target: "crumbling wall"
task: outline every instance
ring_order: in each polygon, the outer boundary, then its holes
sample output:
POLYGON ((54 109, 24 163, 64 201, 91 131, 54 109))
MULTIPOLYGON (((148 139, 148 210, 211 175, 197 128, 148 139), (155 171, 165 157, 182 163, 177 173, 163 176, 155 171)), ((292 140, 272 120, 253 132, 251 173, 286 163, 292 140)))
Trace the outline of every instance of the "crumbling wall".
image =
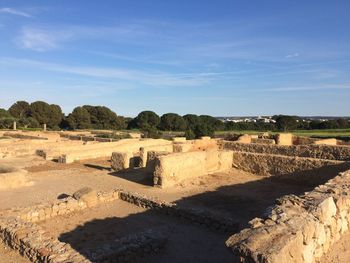
POLYGON ((147 154, 147 159, 146 168, 147 172, 152 174, 152 176, 155 170, 157 164, 156 159, 161 156, 170 154, 172 152, 162 151, 148 151, 147 154))
POLYGON ((59 162, 64 163, 71 163, 78 160, 90 159, 94 158, 109 157, 111 156, 113 152, 127 152, 135 154, 138 154, 141 147, 143 147, 160 144, 160 145, 169 142, 169 141, 161 139, 125 139, 117 142, 105 143, 101 143, 97 145, 87 145, 78 149, 66 152, 59 157, 59 162))
POLYGON ((315 170, 316 175, 318 172, 316 169, 327 166, 336 170, 339 169, 345 170, 346 168, 350 169, 350 164, 343 161, 328 160, 311 158, 299 157, 294 157, 278 155, 265 154, 234 151, 233 154, 233 166, 239 169, 255 174, 266 176, 286 175, 296 173, 303 171, 309 171, 311 172, 315 170))
POLYGON ((242 143, 251 143, 252 141, 252 137, 250 135, 246 134, 242 135, 237 139, 237 142, 242 143))
POLYGON ((133 166, 131 163, 132 162, 133 154, 130 152, 113 152, 111 158, 111 167, 114 171, 118 171, 127 169, 133 166))
POLYGON ((324 145, 294 145, 290 146, 258 144, 246 144, 238 143, 230 141, 218 141, 219 148, 228 150, 248 152, 259 153, 282 155, 298 157, 306 157, 322 159, 337 160, 341 160, 345 161, 350 160, 350 147, 337 145, 338 146, 324 145))
POLYGON ((334 138, 328 138, 330 139, 326 139, 316 140, 314 143, 314 144, 319 145, 337 145, 337 140, 334 138))
POLYGON ((349 228, 350 222, 350 196, 347 191, 350 186, 350 170, 330 180, 324 185, 318 186, 314 190, 299 197, 294 195, 285 196, 277 200, 275 205, 264 219, 256 218, 250 222, 250 228, 244 229, 239 233, 232 236, 226 241, 226 245, 231 249, 239 262, 259 263, 263 262, 270 263, 311 263, 316 262, 330 249, 332 244, 338 240, 349 228))
POLYGON ((232 167, 232 151, 223 151, 211 150, 209 151, 201 151, 181 153, 175 153, 158 157, 156 160, 156 165, 154 175, 154 185, 162 187, 166 187, 174 185, 184 180, 189 180, 194 177, 196 177, 218 171, 227 170, 232 167))
POLYGON ((212 149, 216 149, 218 148, 218 144, 216 139, 212 139, 209 137, 205 136, 200 139, 183 141, 174 141, 173 151, 176 152, 183 152, 198 151, 202 151, 212 149))
POLYGON ((279 145, 287 145, 285 146, 293 145, 293 135, 289 133, 280 133, 276 135, 276 144, 279 145))
POLYGON ((147 161, 148 152, 151 151, 155 151, 159 152, 163 151, 168 152, 173 152, 173 143, 170 141, 165 144, 155 145, 148 146, 142 147, 141 146, 140 151, 141 167, 146 167, 147 161))

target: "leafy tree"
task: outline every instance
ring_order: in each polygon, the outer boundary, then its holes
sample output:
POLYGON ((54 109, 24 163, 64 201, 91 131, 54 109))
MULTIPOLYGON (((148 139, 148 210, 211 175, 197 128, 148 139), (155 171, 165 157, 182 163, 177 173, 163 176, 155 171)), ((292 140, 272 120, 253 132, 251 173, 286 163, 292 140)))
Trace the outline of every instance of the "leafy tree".
POLYGON ((192 140, 196 138, 196 136, 194 132, 192 131, 194 130, 188 129, 185 131, 185 136, 187 140, 192 140))
POLYGON ((12 117, 10 113, 4 109, 0 108, 0 118, 11 118, 12 117))
POLYGON ((21 118, 18 122, 19 127, 28 128, 39 128, 40 126, 40 125, 37 120, 31 117, 27 117, 29 118, 21 118))
POLYGON ((319 124, 319 129, 335 129, 339 127, 337 121, 333 120, 327 120, 329 121, 324 121, 319 124))
POLYGON ((216 118, 208 115, 200 115, 199 118, 201 119, 201 123, 203 123, 207 125, 209 127, 215 131, 216 130, 223 130, 224 128, 224 123, 216 118))
POLYGON ((81 107, 76 107, 72 112, 67 118, 68 127, 72 129, 86 129, 91 128, 91 121, 90 114, 85 108, 81 107))
POLYGON ((286 131, 292 130, 297 128, 298 122, 298 118, 293 116, 285 115, 278 115, 280 116, 276 116, 275 121, 276 119, 276 124, 279 130, 286 131))
POLYGON ((13 122, 17 120, 16 119, 12 117, 3 117, 5 118, 0 118, 0 129, 9 129, 13 128, 13 122))
POLYGON ((142 111, 135 119, 135 123, 137 127, 137 128, 144 129, 151 127, 155 128, 159 125, 160 121, 160 118, 155 112, 151 111, 142 111))
POLYGON ((200 123, 202 124, 197 125, 194 130, 193 132, 194 132, 196 138, 199 138, 203 136, 208 136, 212 137, 214 135, 214 131, 213 127, 205 123, 200 123))
POLYGON ((20 118, 19 119, 27 117, 28 113, 29 113, 30 105, 28 102, 24 101, 18 101, 12 105, 8 110, 11 115, 16 118, 20 118))
POLYGON ((159 126, 162 130, 175 131, 183 131, 185 130, 187 125, 186 124, 185 120, 179 115, 174 113, 169 113, 162 115, 159 126))
POLYGON ((187 128, 192 130, 193 131, 196 126, 200 124, 202 120, 201 119, 199 116, 192 114, 186 114, 188 115, 184 115, 183 118, 186 122, 187 126, 187 128))
POLYGON ((90 115, 91 125, 92 123, 92 128, 97 129, 121 129, 126 127, 124 118, 119 116, 114 112, 107 107, 103 106, 96 106, 86 105, 82 107, 87 110, 90 115))
POLYGON ((147 127, 146 127, 140 131, 143 133, 143 137, 146 138, 152 138, 157 139, 162 137, 162 133, 155 127, 149 127, 151 126, 147 127))
POLYGON ((61 109, 58 105, 53 105, 55 104, 49 105, 48 103, 41 101, 37 101, 30 104, 29 116, 35 118, 38 122, 40 125, 47 124, 48 128, 58 129, 59 126, 64 116, 61 109))

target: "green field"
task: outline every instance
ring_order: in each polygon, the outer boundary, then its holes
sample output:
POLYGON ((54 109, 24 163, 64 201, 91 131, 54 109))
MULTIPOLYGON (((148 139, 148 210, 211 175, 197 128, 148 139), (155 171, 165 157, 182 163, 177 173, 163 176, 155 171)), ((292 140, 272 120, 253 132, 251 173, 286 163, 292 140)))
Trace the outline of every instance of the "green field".
MULTIPOLYGON (((346 140, 350 140, 350 129, 325 129, 323 130, 301 130, 291 131, 294 135, 301 136, 313 137, 328 138, 334 138, 346 140)), ((215 132, 215 135, 224 136, 222 135, 235 134, 259 134, 263 132, 261 131, 256 131, 250 130, 244 131, 240 131, 236 130, 238 131, 219 131, 215 132)), ((279 132, 277 132, 270 132, 268 133, 275 134, 279 132)))

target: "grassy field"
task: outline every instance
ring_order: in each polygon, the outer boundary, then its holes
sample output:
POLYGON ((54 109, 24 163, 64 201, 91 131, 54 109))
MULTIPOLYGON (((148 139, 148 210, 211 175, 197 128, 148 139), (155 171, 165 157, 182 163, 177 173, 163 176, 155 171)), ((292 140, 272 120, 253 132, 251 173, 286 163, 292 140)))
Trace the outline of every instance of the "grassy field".
MULTIPOLYGON (((294 135, 301 136, 313 137, 324 138, 335 138, 345 140, 350 140, 350 129, 326 129, 324 130, 301 130, 291 131, 294 135)), ((256 131, 248 130, 246 131, 219 131, 215 132, 215 135, 219 135, 220 136, 228 134, 256 134, 263 133, 260 131, 256 131)), ((268 133, 275 134, 279 132, 277 132, 270 132, 268 133)))

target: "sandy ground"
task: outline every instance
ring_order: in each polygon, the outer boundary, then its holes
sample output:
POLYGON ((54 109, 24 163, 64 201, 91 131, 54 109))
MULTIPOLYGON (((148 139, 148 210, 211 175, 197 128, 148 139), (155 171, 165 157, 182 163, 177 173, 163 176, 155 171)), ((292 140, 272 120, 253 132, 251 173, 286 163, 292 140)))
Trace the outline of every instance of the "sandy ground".
POLYGON ((51 220, 46 221, 39 224, 53 236, 64 242, 68 243, 75 249, 84 255, 84 249, 88 248, 92 250, 96 247, 127 235, 134 234, 150 229, 162 232, 168 239, 165 249, 155 256, 150 256, 143 258, 142 262, 232 262, 233 257, 229 251, 222 245, 216 244, 223 244, 227 237, 188 223, 165 216, 155 212, 139 208, 131 204, 119 200, 84 211, 65 216, 60 216, 51 220), (63 220, 66 224, 60 224, 63 220))
POLYGON ((0 242, 0 262, 3 263, 29 263, 30 261, 20 256, 20 254, 4 245, 4 244, 0 242))
MULTIPOLYGON (((103 190, 107 191, 117 188, 145 194, 176 203, 181 206, 192 207, 201 207, 234 218, 244 228, 249 220, 262 214, 268 206, 273 205, 276 198, 288 194, 299 194, 312 189, 317 185, 310 182, 299 183, 288 178, 265 178, 234 169, 227 173, 220 173, 199 177, 167 190, 151 187, 152 176, 140 169, 116 173, 112 173, 108 159, 100 159, 88 160, 67 165, 44 160, 39 157, 28 157, 1 159, 0 165, 11 165, 28 170, 28 176, 35 183, 31 186, 7 190, 0 190, 0 209, 18 207, 18 208, 41 203, 51 203, 63 194, 71 195, 77 190, 85 186, 89 186, 98 191, 103 190)), ((78 233, 79 226, 84 225, 89 222, 99 225, 99 232, 103 233, 102 228, 106 222, 116 227, 116 231, 102 235, 102 239, 126 234, 134 231, 165 224, 172 222, 170 231, 171 245, 156 257, 143 258, 142 262, 221 262, 232 261, 229 253, 224 244, 227 237, 215 234, 202 228, 172 221, 174 219, 163 218, 118 200, 117 209, 107 206, 69 216, 66 224, 61 224, 58 228, 55 219, 44 222, 53 235, 59 236, 64 233, 75 233, 65 238, 75 244, 74 238, 81 238, 82 233, 78 233)), ((22 262, 20 257, 16 253, 5 251, 0 247, 0 262, 22 262), (4 257, 10 257, 5 261, 1 261, 4 257), (15 256, 19 259, 10 259, 15 256)), ((89 227, 90 231, 84 231, 86 235, 94 233, 94 228, 89 227)), ((340 262, 335 260, 327 262, 340 262)))

